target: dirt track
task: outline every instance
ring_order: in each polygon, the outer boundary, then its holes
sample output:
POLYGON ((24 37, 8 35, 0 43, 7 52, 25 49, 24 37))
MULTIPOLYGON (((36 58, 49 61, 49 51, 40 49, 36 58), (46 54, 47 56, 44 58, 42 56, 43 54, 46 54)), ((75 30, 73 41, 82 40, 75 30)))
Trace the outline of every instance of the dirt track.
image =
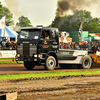
POLYGON ((0 92, 1 94, 6 93, 17 91, 18 93, 18 99, 16 100, 100 100, 100 77, 96 76, 97 77, 74 77, 60 78, 62 79, 56 78, 48 79, 44 80, 46 79, 34 80, 29 80, 14 82, 0 83, 0 92))
MULTIPOLYGON (((87 76, 83 77, 83 76, 76 77, 72 76, 74 77, 58 77, 47 79, 42 79, 36 80, 32 79, 26 80, 15 81, 5 82, 0 82, 0 94, 3 94, 11 92, 17 91, 18 95, 18 99, 16 100, 100 100, 100 76, 90 76, 92 77, 87 76)), ((8 74, 25 73, 42 72, 49 72, 45 70, 43 66, 39 67, 37 67, 31 71, 27 71, 22 64, 0 64, 0 74, 8 74)), ((79 70, 79 69, 73 68, 75 69, 62 69, 58 68, 53 71, 70 71, 79 70)), ((88 70, 96 70, 100 69, 99 67, 92 67, 92 68, 88 70)))
MULTIPOLYGON (((50 71, 45 70, 44 66, 34 66, 36 67, 32 70, 26 70, 26 68, 24 68, 23 64, 0 64, 0 75, 7 74, 14 74, 27 73, 32 73, 45 72, 50 72, 50 71)), ((77 69, 77 67, 73 67, 72 69, 60 69, 60 67, 57 67, 55 70, 51 71, 51 72, 55 72, 66 71, 79 71, 83 70, 81 71, 88 70, 100 70, 100 66, 96 67, 91 67, 91 69, 77 69)))

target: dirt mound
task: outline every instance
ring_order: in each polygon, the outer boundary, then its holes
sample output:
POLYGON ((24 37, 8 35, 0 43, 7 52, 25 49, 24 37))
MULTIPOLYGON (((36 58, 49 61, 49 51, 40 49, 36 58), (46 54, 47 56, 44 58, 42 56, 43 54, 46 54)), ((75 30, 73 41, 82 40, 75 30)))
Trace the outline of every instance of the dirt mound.
POLYGON ((54 78, 41 79, 35 80, 22 80, 14 82, 12 81, 2 83, 4 82, 1 82, 0 85, 0 94, 5 93, 7 93, 17 91, 18 93, 18 99, 16 100, 67 100, 65 99, 70 100, 99 100, 100 98, 100 78, 99 76, 85 77, 79 76, 81 77, 70 77, 54 78))

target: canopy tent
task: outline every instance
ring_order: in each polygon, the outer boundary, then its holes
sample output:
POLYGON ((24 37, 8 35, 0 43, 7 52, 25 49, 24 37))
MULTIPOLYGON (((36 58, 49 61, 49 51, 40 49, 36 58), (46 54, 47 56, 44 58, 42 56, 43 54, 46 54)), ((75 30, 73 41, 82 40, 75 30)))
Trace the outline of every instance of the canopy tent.
POLYGON ((10 28, 6 26, 5 27, 4 31, 3 29, 0 29, 0 37, 2 38, 6 37, 7 40, 10 40, 10 38, 15 38, 15 41, 17 41, 17 39, 18 33, 13 30, 10 28))

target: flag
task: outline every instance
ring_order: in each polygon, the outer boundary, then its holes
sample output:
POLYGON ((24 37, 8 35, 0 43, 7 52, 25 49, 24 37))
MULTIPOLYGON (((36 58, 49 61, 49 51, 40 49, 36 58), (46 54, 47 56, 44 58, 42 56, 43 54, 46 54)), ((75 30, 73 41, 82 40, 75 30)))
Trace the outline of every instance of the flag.
POLYGON ((0 20, 0 29, 4 29, 5 27, 5 16, 1 18, 3 19, 0 20))
POLYGON ((3 19, 0 19, 0 36, 5 37, 5 17, 5 16, 1 18, 3 19))
POLYGON ((82 26, 82 22, 79 29, 79 37, 82 42, 82 30, 83 32, 82 26))

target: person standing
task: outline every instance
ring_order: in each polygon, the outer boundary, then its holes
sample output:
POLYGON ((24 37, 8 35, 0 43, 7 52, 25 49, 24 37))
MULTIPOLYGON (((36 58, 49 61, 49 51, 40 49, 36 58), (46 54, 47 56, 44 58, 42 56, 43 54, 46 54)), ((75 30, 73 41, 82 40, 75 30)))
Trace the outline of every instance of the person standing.
POLYGON ((6 46, 7 49, 10 49, 10 45, 9 41, 7 41, 6 46))

